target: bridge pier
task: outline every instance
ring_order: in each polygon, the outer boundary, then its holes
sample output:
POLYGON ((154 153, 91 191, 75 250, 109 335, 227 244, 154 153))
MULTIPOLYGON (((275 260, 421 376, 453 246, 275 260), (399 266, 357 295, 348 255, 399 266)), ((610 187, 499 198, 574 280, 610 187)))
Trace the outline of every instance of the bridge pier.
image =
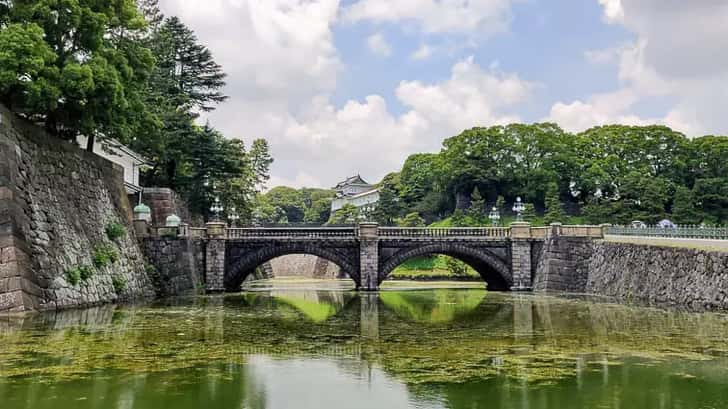
POLYGON ((369 291, 376 291, 378 288, 379 250, 378 223, 360 223, 359 228, 360 256, 360 282, 358 286, 358 290, 369 291))
POLYGON ((205 289, 207 293, 216 292, 222 292, 225 290, 224 283, 226 248, 226 227, 225 223, 219 222, 211 222, 206 224, 207 232, 207 242, 205 248, 205 289))
POLYGON ((511 291, 528 291, 532 290, 532 285, 531 244, 531 227, 529 222, 515 222, 510 225, 511 235, 511 264, 513 283, 511 291))

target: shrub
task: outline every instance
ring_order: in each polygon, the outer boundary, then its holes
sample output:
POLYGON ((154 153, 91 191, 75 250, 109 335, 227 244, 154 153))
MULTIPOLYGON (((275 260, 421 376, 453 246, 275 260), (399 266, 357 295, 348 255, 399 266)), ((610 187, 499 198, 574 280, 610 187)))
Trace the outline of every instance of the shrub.
POLYGON ((94 273, 94 271, 91 267, 87 265, 83 265, 78 267, 80 278, 82 281, 86 281, 92 277, 94 273))
POLYGON ((456 276, 466 276, 468 273, 468 265, 461 261, 451 257, 448 257, 446 260, 447 267, 450 273, 456 276))
POLYGON ((115 292, 118 294, 122 293, 126 288, 127 284, 127 281, 122 277, 118 275, 113 275, 112 278, 112 284, 115 292))
POLYGON ((111 246, 107 245, 101 245, 94 249, 93 259, 93 263, 97 268, 101 268, 107 266, 112 263, 116 262, 118 259, 118 254, 116 250, 111 246))
POLYGON ((81 276, 80 271, 78 267, 73 267, 75 268, 68 269, 65 273, 65 277, 67 282, 73 286, 75 286, 80 282, 81 276))
POLYGON ((80 265, 67 270, 65 273, 65 277, 67 282, 74 286, 78 284, 82 281, 86 281, 92 277, 94 273, 93 267, 86 265, 80 265))
POLYGON ((105 232, 108 239, 114 241, 126 235, 126 231, 125 227, 121 224, 117 222, 111 222, 106 225, 105 232))

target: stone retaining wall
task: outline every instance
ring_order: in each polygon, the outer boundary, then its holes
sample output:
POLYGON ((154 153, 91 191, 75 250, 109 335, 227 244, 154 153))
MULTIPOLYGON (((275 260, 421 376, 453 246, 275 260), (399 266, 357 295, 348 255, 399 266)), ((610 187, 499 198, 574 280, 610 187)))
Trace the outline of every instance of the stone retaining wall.
POLYGON ((16 117, 0 105, 0 311, 23 311, 57 309, 93 305, 124 299, 153 295, 151 283, 145 271, 143 258, 136 241, 131 223, 131 210, 123 183, 123 170, 109 161, 82 150, 74 144, 62 141, 45 133, 42 129, 16 117), (118 260, 105 267, 93 267, 94 248, 102 244, 111 248, 118 254, 118 260), (69 282, 67 271, 86 265, 92 275, 74 285, 69 282), (126 231, 125 236, 113 241, 107 238, 105 228, 111 222, 123 225, 126 231))
POLYGON ((728 310, 728 253, 684 248, 666 247, 601 241, 594 243, 593 252, 589 259, 586 292, 661 305, 680 306, 695 310, 728 310))
POLYGON ((593 250, 593 240, 588 238, 570 237, 548 237, 542 246, 536 266, 533 287, 537 291, 551 291, 584 292, 586 287, 589 260, 593 250))
POLYGON ((660 306, 677 306, 695 310, 728 310, 728 253, 673 247, 666 247, 565 237, 548 237, 544 244, 534 276, 534 291, 558 291, 584 293, 612 297, 626 301, 652 304, 660 306))
POLYGON ((196 292, 202 287, 203 273, 205 269, 205 244, 203 240, 197 239, 171 238, 145 238, 142 243, 144 253, 150 263, 156 268, 150 275, 158 295, 164 297, 196 292))

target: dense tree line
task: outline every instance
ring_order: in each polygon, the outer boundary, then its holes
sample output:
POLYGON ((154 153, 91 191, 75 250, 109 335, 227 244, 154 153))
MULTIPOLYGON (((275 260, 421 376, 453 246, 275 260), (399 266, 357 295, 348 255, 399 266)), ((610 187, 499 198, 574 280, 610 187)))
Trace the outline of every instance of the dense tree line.
POLYGON ((282 224, 305 224, 320 225, 329 221, 330 217, 331 202, 335 196, 334 190, 311 188, 296 189, 289 187, 279 186, 271 189, 265 193, 258 194, 255 201, 255 208, 253 218, 254 223, 259 225, 282 224))
POLYGON ((681 224, 722 224, 728 222, 728 136, 707 136, 691 139, 665 126, 627 126, 617 125, 596 127, 577 134, 567 133, 554 124, 542 123, 529 125, 519 124, 470 129, 445 140, 441 151, 436 154, 416 154, 408 157, 399 173, 388 175, 382 183, 383 196, 392 196, 381 202, 376 217, 380 223, 390 224, 412 212, 419 214, 429 223, 452 216, 456 223, 486 224, 488 211, 495 205, 502 215, 512 215, 511 206, 518 196, 526 203, 525 218, 537 218, 546 223, 570 218, 589 223, 628 223, 633 220, 654 223, 665 218, 681 224))
MULTIPOLYGON (((439 153, 414 154, 407 158, 400 172, 388 174, 379 184, 381 199, 377 208, 368 218, 386 225, 410 225, 421 216, 427 224, 442 223, 457 226, 490 224, 489 213, 494 206, 505 222, 513 219, 512 205, 519 196, 525 205, 522 217, 536 223, 566 222, 577 223, 611 223, 626 224, 636 219, 651 224, 666 218, 678 224, 728 224, 728 136, 705 136, 692 139, 665 126, 631 126, 615 125, 596 127, 577 134, 571 134, 550 123, 538 123, 472 128, 445 140, 439 153)), ((356 209, 342 209, 354 214, 356 209)))
POLYGON ((272 160, 265 140, 256 140, 248 150, 240 140, 226 137, 209 124, 197 124, 200 113, 210 111, 228 98, 221 92, 225 84, 225 74, 210 52, 178 18, 162 16, 156 0, 14 0, 0 3, 0 102, 18 114, 42 125, 59 139, 72 140, 82 134, 88 137, 88 150, 101 140, 113 138, 139 152, 149 159, 153 166, 143 173, 142 183, 146 186, 171 187, 184 195, 195 213, 207 215, 214 197, 220 197, 228 209, 235 208, 244 221, 250 221, 255 194, 264 187, 272 160))

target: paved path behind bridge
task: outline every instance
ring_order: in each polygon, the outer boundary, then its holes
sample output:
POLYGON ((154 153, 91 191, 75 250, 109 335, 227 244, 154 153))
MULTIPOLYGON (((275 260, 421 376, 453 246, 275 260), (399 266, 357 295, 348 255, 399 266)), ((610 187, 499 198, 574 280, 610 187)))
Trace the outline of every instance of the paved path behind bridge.
POLYGON ((605 235, 604 241, 618 242, 672 247, 691 248, 712 251, 728 252, 728 240, 693 239, 687 238, 650 237, 642 236, 606 235, 605 235))

